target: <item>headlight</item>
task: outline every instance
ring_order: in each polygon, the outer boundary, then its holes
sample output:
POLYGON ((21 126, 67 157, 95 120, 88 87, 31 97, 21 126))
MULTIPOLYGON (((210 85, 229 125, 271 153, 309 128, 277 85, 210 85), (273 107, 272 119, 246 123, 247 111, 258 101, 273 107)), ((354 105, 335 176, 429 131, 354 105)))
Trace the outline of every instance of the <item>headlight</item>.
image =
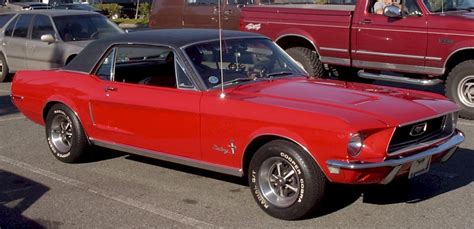
POLYGON ((352 134, 349 140, 348 146, 347 151, 348 149, 348 154, 352 157, 357 157, 360 153, 363 147, 363 138, 362 134, 358 133, 354 134, 352 134))

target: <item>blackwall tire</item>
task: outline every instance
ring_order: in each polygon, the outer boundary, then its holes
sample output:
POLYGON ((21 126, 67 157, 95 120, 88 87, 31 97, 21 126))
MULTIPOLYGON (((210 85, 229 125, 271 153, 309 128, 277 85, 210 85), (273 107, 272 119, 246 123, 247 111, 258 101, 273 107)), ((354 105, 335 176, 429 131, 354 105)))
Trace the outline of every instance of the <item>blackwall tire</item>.
POLYGON ((52 106, 48 113, 46 120, 46 135, 48 146, 55 157, 62 162, 71 163, 79 162, 84 159, 89 148, 89 143, 80 122, 72 110, 62 104, 57 104, 52 106))
POLYGON ((454 67, 448 76, 446 83, 446 96, 451 100, 458 104, 461 108, 459 115, 463 118, 472 120, 474 117, 474 60, 469 60, 461 63, 454 67))
POLYGON ((9 74, 9 69, 7 64, 6 59, 3 54, 4 53, 0 53, 0 82, 4 82, 7 78, 9 74))
POLYGON ((314 51, 310 49, 303 47, 293 47, 285 50, 294 60, 300 63, 309 74, 311 76, 314 78, 326 78, 324 68, 322 63, 319 59, 319 58, 318 54, 314 51))
POLYGON ((291 142, 283 140, 274 140, 264 145, 258 149, 250 163, 248 174, 249 183, 252 194, 258 205, 268 214, 279 219, 294 220, 304 218, 320 207, 328 182, 326 178, 320 169, 311 157, 299 146, 291 142))

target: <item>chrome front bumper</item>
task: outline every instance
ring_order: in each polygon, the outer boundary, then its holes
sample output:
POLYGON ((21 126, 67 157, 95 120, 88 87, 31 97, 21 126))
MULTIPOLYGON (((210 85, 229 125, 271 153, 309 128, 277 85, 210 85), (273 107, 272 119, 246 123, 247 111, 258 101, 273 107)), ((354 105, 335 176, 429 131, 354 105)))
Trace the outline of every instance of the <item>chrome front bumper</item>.
POLYGON ((369 162, 351 163, 346 161, 332 160, 328 160, 326 163, 330 171, 339 171, 340 169, 355 170, 359 170, 376 168, 389 167, 394 167, 381 183, 384 184, 391 182, 401 169, 402 165, 425 158, 426 157, 435 155, 443 153, 449 151, 441 159, 441 163, 449 160, 456 150, 458 145, 462 143, 465 139, 464 135, 461 131, 457 130, 455 134, 449 138, 444 142, 438 145, 416 154, 409 156, 396 159, 390 159, 380 162, 369 162))

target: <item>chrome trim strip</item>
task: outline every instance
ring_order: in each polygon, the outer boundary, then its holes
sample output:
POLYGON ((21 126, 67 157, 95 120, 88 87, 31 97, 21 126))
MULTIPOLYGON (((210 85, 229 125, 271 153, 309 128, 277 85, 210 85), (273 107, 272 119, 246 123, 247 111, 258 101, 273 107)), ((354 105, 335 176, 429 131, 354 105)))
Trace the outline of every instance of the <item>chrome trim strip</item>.
POLYGON ((435 147, 431 148, 427 150, 414 155, 398 159, 391 159, 380 162, 373 163, 369 162, 365 163, 361 162, 362 163, 352 163, 344 161, 336 160, 329 160, 326 162, 329 168, 330 167, 348 169, 355 170, 375 168, 386 167, 394 167, 417 160, 430 156, 442 153, 455 147, 456 147, 463 142, 465 138, 463 133, 459 130, 458 133, 450 138, 449 140, 435 147))
POLYGON ((230 175, 235 176, 242 177, 243 173, 241 169, 238 169, 220 165, 209 163, 203 162, 193 159, 168 154, 139 148, 120 144, 116 143, 98 140, 89 137, 90 142, 94 145, 111 149, 126 152, 132 154, 153 158, 174 163, 180 164, 197 168, 216 172, 230 175))
POLYGON ((250 20, 247 20, 243 22, 246 23, 251 23, 270 24, 287 25, 306 26, 318 27, 333 28, 341 28, 348 29, 351 27, 349 26, 340 26, 321 24, 311 24, 301 23, 297 23, 279 22, 281 21, 275 22, 266 22, 250 20))
POLYGON ((342 52, 346 53, 350 50, 346 49, 332 48, 328 47, 320 47, 320 50, 331 51, 338 52, 342 52))
POLYGON ((426 34, 427 32, 428 31, 423 31, 405 30, 387 29, 367 27, 353 26, 352 29, 363 30, 372 30, 383 31, 396 32, 413 33, 421 33, 426 34))
POLYGON ((445 69, 443 68, 426 67, 422 66, 406 65, 400 64, 396 64, 379 62, 363 61, 357 60, 353 60, 352 62, 353 66, 363 68, 368 68, 379 69, 381 68, 386 69, 403 72, 407 72, 420 73, 430 75, 440 75, 444 74, 445 69))
POLYGON ((374 55, 381 56, 398 57, 404 58, 419 59, 425 59, 425 56, 409 55, 402 54, 386 53, 380 52, 376 52, 361 50, 356 50, 355 53, 357 54, 361 54, 374 55))
POLYGON ((441 79, 418 79, 400 76, 395 76, 380 74, 376 74, 365 72, 362 70, 363 71, 359 71, 358 76, 362 78, 387 81, 392 82, 408 83, 410 84, 426 86, 430 86, 439 84, 443 82, 441 79))
POLYGON ((341 58, 329 57, 321 56, 320 59, 323 63, 337 64, 339 65, 350 66, 350 59, 341 58))
POLYGON ((441 35, 456 36, 461 36, 474 37, 474 35, 466 34, 449 33, 435 32, 426 32, 429 34, 441 35))
POLYGON ((429 56, 425 57, 426 60, 440 61, 443 59, 440 57, 427 57, 429 56))

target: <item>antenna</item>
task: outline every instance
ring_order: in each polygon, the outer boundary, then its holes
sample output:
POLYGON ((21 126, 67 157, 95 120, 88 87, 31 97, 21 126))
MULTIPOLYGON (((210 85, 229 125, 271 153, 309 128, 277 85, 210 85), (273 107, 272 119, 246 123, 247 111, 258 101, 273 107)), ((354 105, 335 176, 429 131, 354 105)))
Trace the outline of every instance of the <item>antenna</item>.
POLYGON ((224 85, 224 79, 223 60, 223 55, 222 34, 221 15, 221 0, 218 0, 218 27, 219 37, 220 55, 220 62, 219 66, 220 70, 221 86, 221 91, 220 98, 223 99, 225 98, 224 85))

